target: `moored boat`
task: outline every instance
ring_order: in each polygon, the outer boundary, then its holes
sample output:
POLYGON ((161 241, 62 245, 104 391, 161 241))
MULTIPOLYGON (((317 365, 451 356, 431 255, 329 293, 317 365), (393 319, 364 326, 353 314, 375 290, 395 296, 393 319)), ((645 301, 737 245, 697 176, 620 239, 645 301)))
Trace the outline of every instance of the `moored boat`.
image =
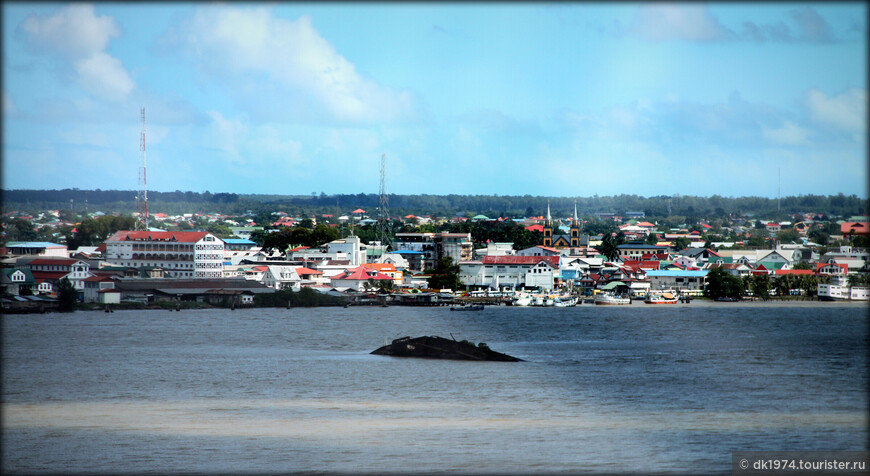
POLYGON ((610 293, 599 293, 594 300, 594 304, 599 305, 627 305, 631 304, 631 299, 627 297, 610 293))
POLYGON ((647 304, 675 304, 680 300, 677 296, 670 292, 666 292, 661 294, 649 294, 644 301, 647 304))

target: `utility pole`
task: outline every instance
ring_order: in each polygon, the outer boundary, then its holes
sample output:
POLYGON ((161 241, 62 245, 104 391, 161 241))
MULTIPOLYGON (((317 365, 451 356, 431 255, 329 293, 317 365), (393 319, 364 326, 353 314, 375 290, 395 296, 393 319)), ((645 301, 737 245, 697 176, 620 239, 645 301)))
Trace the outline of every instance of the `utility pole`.
POLYGON ((139 171, 139 191, 137 197, 137 208, 139 221, 136 227, 147 232, 149 219, 147 203, 147 172, 146 149, 146 133, 145 108, 141 107, 140 111, 141 119, 140 146, 140 153, 141 157, 139 171))

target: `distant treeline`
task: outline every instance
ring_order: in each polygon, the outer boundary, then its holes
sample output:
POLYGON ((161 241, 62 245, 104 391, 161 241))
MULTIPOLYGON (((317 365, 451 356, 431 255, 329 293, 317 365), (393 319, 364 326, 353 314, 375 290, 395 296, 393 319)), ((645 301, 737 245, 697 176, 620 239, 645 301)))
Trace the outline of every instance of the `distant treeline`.
MULTIPOLYGON (((510 217, 515 218, 544 215, 548 204, 554 217, 572 216, 575 202, 580 214, 609 213, 644 212, 647 217, 664 217, 673 216, 723 218, 730 215, 747 215, 761 218, 811 212, 837 217, 868 214, 868 202, 866 198, 841 193, 837 195, 802 195, 777 198, 743 197, 663 195, 650 197, 624 194, 611 196, 569 197, 477 195, 394 195, 388 195, 390 215, 403 216, 407 214, 445 216, 482 214, 491 217, 510 217)), ((364 208, 370 216, 376 216, 379 203, 379 194, 281 195, 221 193, 180 191, 168 192, 148 191, 149 212, 173 214, 201 212, 240 215, 249 211, 255 214, 270 211, 283 211, 291 215, 346 214, 354 209, 364 208)), ((137 191, 64 189, 60 190, 6 190, 2 192, 3 209, 32 211, 54 209, 75 211, 135 212, 137 191)))

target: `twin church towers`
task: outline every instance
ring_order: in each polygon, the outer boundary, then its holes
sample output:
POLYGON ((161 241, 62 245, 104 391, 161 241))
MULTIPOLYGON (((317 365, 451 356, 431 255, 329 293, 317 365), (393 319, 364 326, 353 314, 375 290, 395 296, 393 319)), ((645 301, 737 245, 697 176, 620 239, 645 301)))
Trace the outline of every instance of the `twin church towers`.
POLYGON ((580 223, 577 212, 577 206, 575 201, 574 208, 574 213, 569 235, 553 235, 553 226, 550 211, 549 201, 548 200, 546 219, 543 230, 543 246, 558 248, 565 248, 570 247, 575 248, 580 246, 580 223))

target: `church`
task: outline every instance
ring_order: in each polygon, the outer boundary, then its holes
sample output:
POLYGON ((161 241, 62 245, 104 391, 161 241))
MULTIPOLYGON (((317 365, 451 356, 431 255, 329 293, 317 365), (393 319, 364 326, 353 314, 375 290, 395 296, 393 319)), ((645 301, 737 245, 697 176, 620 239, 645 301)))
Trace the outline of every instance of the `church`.
POLYGON ((576 202, 575 201, 573 220, 570 228, 569 235, 559 234, 561 235, 553 235, 553 225, 550 212, 549 202, 548 201, 546 219, 543 231, 543 246, 555 248, 576 248, 581 247, 580 224, 577 212, 576 202))

